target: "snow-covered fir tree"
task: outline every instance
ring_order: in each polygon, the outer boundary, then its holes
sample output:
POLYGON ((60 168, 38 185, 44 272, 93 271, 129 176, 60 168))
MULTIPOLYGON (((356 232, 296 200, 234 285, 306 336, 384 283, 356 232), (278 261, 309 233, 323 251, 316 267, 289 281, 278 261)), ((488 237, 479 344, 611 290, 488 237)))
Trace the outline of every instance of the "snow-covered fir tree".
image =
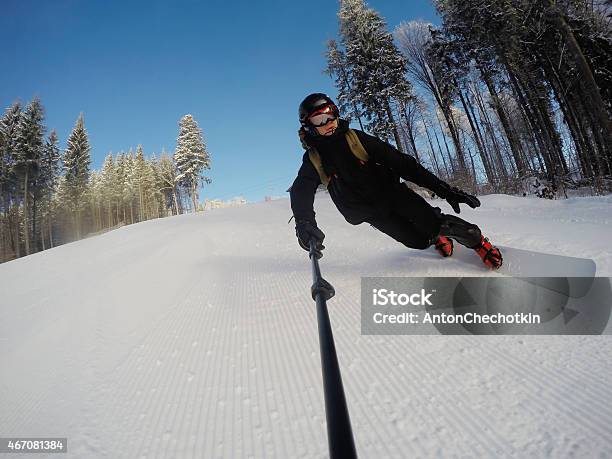
POLYGON ((44 110, 39 99, 35 98, 25 108, 20 119, 17 130, 17 141, 13 167, 18 183, 21 183, 20 192, 23 205, 23 223, 25 254, 31 254, 31 214, 30 204, 33 196, 36 192, 36 182, 43 154, 45 126, 43 125, 44 117, 44 110))
POLYGON ((325 73, 334 78, 337 91, 337 96, 336 101, 340 112, 345 120, 350 121, 355 118, 359 123, 361 130, 364 129, 361 118, 362 114, 352 94, 351 72, 346 59, 344 51, 338 47, 338 43, 334 40, 329 40, 327 44, 328 49, 326 54, 327 60, 327 66, 325 73))
POLYGON ((81 234, 81 221, 80 217, 82 208, 86 203, 84 199, 84 195, 87 189, 89 179, 91 159, 90 154, 90 147, 88 139, 88 135, 84 125, 83 115, 81 114, 77 120, 75 126, 68 139, 67 147, 64 157, 64 173, 65 178, 64 189, 65 202, 69 210, 73 215, 76 238, 80 238, 81 234))
POLYGON ((139 218, 141 221, 146 220, 146 204, 145 200, 146 186, 146 164, 143 151, 142 146, 138 144, 136 155, 134 173, 138 193, 137 194, 138 198, 139 218))
POLYGON ((150 218, 158 218, 164 215, 163 209, 165 209, 163 202, 163 197, 160 188, 161 188, 157 182, 157 175, 158 160, 155 154, 152 154, 149 160, 145 164, 146 168, 145 175, 145 187, 147 195, 147 213, 150 218))
POLYGON ((125 210, 129 205, 129 210, 130 222, 133 223, 137 221, 138 212, 135 211, 136 202, 138 197, 138 181, 136 165, 136 160, 131 148, 125 156, 125 161, 122 165, 123 169, 119 174, 120 180, 123 180, 123 193, 122 197, 125 210))
POLYGON ((40 205, 41 229, 40 241, 43 251, 48 247, 53 247, 52 223, 54 214, 53 197, 56 191, 61 169, 61 155, 56 131, 52 130, 47 139, 44 146, 44 151, 40 167, 39 178, 40 205))
POLYGON ((0 192, 1 199, 0 204, 2 211, 1 233, 2 235, 2 260, 7 260, 13 253, 16 257, 20 257, 19 230, 18 220, 16 216, 18 209, 16 199, 17 184, 13 168, 17 141, 17 129, 21 115, 21 103, 17 101, 7 108, 3 116, 0 120, 0 192))
POLYGON ((8 211, 7 205, 11 194, 11 189, 14 185, 13 168, 16 153, 17 137, 17 129, 21 116, 21 106, 20 102, 16 102, 8 108, 0 121, 0 137, 1 141, 0 160, 0 191, 3 198, 4 211, 8 211))
POLYGON ((157 172, 158 170, 158 176, 159 188, 165 196, 166 200, 166 206, 172 207, 174 210, 174 214, 179 214, 180 212, 177 184, 177 178, 178 172, 175 164, 172 160, 172 158, 163 151, 159 161, 157 172))
POLYGON ((188 114, 181 118, 179 125, 180 129, 174 158, 178 172, 176 179, 178 184, 189 191, 193 206, 193 212, 197 211, 198 193, 198 188, 203 182, 207 182, 210 180, 202 176, 203 169, 210 169, 210 156, 206 148, 203 138, 202 132, 192 115, 188 114))
POLYGON ((393 138, 398 148, 402 149, 397 122, 393 113, 393 102, 406 101, 412 97, 412 87, 405 77, 406 69, 406 62, 394 44, 392 35, 387 31, 385 22, 377 12, 367 7, 363 0, 342 0, 338 15, 340 22, 340 33, 345 50, 346 60, 351 76, 351 91, 352 99, 361 105, 365 114, 369 121, 368 127, 375 135, 385 139, 393 138))
POLYGON ((104 217, 105 225, 109 228, 113 226, 113 211, 116 198, 115 196, 117 184, 115 163, 111 152, 105 158, 102 166, 101 175, 102 186, 101 190, 102 196, 101 195, 102 206, 104 210, 104 217))

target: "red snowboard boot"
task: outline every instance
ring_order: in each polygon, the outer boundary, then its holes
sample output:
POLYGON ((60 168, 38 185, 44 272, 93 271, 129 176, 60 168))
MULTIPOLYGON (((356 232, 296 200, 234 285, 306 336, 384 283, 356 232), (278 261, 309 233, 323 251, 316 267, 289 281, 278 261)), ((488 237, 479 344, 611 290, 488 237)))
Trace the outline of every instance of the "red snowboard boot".
POLYGON ((499 249, 491 244, 488 239, 481 235, 481 241, 477 246, 473 248, 481 258, 485 265, 492 269, 497 269, 501 267, 503 262, 502 254, 499 249))
POLYGON ((439 236, 437 240, 434 243, 435 248, 442 257, 448 257, 452 255, 453 251, 453 242, 451 239, 444 236, 439 236))

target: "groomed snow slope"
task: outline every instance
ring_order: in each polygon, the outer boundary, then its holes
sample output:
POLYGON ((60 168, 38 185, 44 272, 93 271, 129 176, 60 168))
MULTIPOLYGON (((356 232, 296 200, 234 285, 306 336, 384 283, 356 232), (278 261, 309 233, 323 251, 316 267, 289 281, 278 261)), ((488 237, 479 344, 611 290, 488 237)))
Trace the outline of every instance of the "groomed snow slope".
MULTIPOLYGON (((328 455, 315 308, 309 292, 311 281, 310 262, 295 240, 287 199, 141 223, 0 265, 0 436, 68 436, 69 458, 204 457, 307 458, 328 455)), ((407 249, 367 225, 352 227, 338 215, 326 194, 316 196, 317 218, 327 237, 322 272, 338 291, 329 306, 358 453, 364 458, 451 457, 612 457, 612 341, 609 336, 360 336, 360 276, 489 275, 475 255, 448 259, 441 259, 432 249, 420 252, 407 249)), ((494 195, 482 197, 483 207, 460 214, 480 225, 496 244, 596 260, 598 276, 612 276, 609 230, 612 219, 612 197, 552 201, 494 195)))

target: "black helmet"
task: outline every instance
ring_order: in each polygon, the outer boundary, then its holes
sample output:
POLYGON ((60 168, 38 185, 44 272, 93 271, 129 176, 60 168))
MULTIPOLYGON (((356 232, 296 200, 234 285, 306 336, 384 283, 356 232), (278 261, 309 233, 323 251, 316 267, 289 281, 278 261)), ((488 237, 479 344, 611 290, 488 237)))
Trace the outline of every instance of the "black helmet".
POLYGON ((306 132, 313 136, 319 135, 315 127, 308 120, 310 116, 316 111, 326 106, 330 106, 332 112, 336 118, 339 118, 339 112, 337 107, 333 101, 326 94, 320 93, 314 93, 307 96, 301 103, 299 107, 299 116, 300 122, 306 132))

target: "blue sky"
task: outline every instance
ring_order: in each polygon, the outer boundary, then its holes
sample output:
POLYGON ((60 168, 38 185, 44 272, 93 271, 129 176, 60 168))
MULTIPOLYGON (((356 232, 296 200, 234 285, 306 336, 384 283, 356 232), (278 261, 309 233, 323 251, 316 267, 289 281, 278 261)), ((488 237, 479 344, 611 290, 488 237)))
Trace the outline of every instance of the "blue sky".
MULTIPOLYGON (((336 93, 331 79, 323 74, 325 44, 328 39, 337 38, 337 2, 332 0, 290 1, 88 1, 66 0, 50 1, 4 0, 0 19, 0 41, 4 44, 0 59, 0 105, 5 108, 18 98, 26 102, 39 95, 46 110, 46 126, 57 130, 62 149, 79 113, 83 111, 92 149, 92 167, 98 169, 109 152, 115 153, 142 144, 146 155, 174 150, 178 133, 178 121, 184 114, 191 113, 202 128, 212 159, 212 169, 206 172, 214 181, 201 190, 200 197, 227 199, 241 194, 251 201, 262 200, 265 195, 283 195, 297 173, 302 153, 297 137, 297 108, 304 95, 321 90, 334 98, 336 93)), ((372 0, 367 4, 382 14, 391 29, 403 20, 422 19, 439 23, 430 0, 372 0)))

